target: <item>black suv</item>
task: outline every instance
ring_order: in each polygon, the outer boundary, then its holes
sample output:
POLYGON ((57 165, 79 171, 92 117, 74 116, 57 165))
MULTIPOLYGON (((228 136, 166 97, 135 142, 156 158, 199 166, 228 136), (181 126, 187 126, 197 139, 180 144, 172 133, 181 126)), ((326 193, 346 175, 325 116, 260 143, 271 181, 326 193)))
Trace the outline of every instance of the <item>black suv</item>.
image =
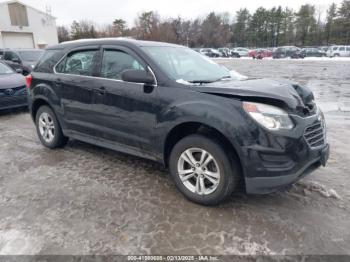
POLYGON ((291 82, 263 79, 236 79, 230 71, 188 48, 172 44, 122 39, 100 39, 69 42, 48 48, 31 75, 27 77, 31 115, 36 125, 38 135, 43 145, 52 149, 65 145, 69 137, 126 153, 161 162, 168 167, 178 189, 189 199, 200 204, 215 205, 229 196, 241 183, 248 193, 270 193, 291 184, 318 167, 326 164, 329 153, 326 137, 324 116, 315 104, 312 91, 291 82))

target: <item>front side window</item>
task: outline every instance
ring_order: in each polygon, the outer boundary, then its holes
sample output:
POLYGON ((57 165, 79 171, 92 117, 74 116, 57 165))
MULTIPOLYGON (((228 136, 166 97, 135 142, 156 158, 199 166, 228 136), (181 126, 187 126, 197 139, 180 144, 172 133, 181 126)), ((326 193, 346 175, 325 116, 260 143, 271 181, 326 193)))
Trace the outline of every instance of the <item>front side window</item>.
POLYGON ((350 47, 346 47, 346 51, 350 51, 350 47))
POLYGON ((221 66, 209 59, 188 48, 181 47, 161 46, 144 46, 143 49, 167 74, 171 78, 176 81, 184 80, 188 82, 208 82, 217 81, 223 78, 227 78, 231 77, 230 72, 225 67, 221 66))
POLYGON ((106 78, 112 79, 121 80, 121 76, 124 71, 129 70, 145 70, 143 66, 132 56, 122 51, 118 50, 105 50, 103 54, 103 57, 101 71, 101 77, 106 78))
POLYGON ((344 51, 345 49, 345 47, 341 47, 340 46, 339 51, 344 51))
POLYGON ((90 76, 92 76, 93 70, 93 64, 94 58, 97 53, 97 50, 83 50, 85 51, 80 51, 69 54, 56 68, 56 72, 61 73, 77 75, 90 76))

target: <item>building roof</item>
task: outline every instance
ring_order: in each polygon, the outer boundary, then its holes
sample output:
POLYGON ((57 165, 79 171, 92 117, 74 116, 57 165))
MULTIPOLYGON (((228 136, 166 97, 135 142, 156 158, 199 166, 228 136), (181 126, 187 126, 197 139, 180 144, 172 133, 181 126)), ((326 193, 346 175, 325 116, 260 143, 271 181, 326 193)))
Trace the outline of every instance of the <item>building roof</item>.
POLYGON ((47 15, 54 19, 55 19, 57 18, 45 12, 33 7, 26 4, 20 1, 16 0, 7 0, 9 1, 0 2, 0 6, 3 5, 11 4, 12 3, 16 3, 26 6, 28 8, 30 8, 42 14, 47 15))

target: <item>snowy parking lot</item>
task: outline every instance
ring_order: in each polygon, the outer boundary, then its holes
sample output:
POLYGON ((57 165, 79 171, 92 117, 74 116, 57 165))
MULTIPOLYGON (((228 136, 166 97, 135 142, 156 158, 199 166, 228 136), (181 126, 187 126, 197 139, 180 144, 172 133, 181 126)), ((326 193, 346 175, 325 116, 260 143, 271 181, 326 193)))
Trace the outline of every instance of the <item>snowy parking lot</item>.
POLYGON ((177 191, 166 170, 161 165, 73 140, 64 149, 52 150, 44 148, 39 141, 29 114, 25 111, 5 112, 0 113, 0 255, 11 254, 204 254, 212 255, 235 254, 350 254, 350 112, 350 59, 263 60, 241 59, 215 59, 219 63, 250 77, 267 77, 292 79, 311 88, 327 119, 328 140, 331 145, 331 154, 327 167, 318 170, 286 191, 263 196, 248 196, 242 193, 234 194, 227 203, 211 208, 199 206, 189 202, 177 191))

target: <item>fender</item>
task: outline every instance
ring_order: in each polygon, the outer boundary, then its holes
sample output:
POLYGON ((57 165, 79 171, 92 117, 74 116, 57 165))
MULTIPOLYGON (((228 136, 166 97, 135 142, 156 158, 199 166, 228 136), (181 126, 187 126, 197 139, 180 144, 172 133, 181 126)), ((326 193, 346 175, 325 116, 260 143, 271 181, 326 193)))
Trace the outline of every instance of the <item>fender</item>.
POLYGON ((64 131, 66 128, 65 121, 63 120, 63 116, 64 112, 59 98, 56 93, 51 86, 44 83, 42 83, 35 86, 30 90, 29 99, 29 106, 32 117, 33 119, 32 109, 33 105, 39 100, 43 100, 44 101, 53 109, 62 128, 64 131))
POLYGON ((155 133, 156 134, 154 143, 158 148, 157 152, 163 152, 169 133, 176 127, 182 124, 193 122, 205 125, 211 127, 219 132, 228 139, 239 156, 243 155, 242 148, 243 143, 247 143, 247 139, 253 142, 253 138, 251 137, 246 125, 242 125, 241 123, 246 123, 245 114, 242 109, 241 105, 241 101, 233 99, 220 97, 212 97, 212 101, 204 100, 188 100, 178 104, 172 103, 167 109, 160 113, 155 133))

